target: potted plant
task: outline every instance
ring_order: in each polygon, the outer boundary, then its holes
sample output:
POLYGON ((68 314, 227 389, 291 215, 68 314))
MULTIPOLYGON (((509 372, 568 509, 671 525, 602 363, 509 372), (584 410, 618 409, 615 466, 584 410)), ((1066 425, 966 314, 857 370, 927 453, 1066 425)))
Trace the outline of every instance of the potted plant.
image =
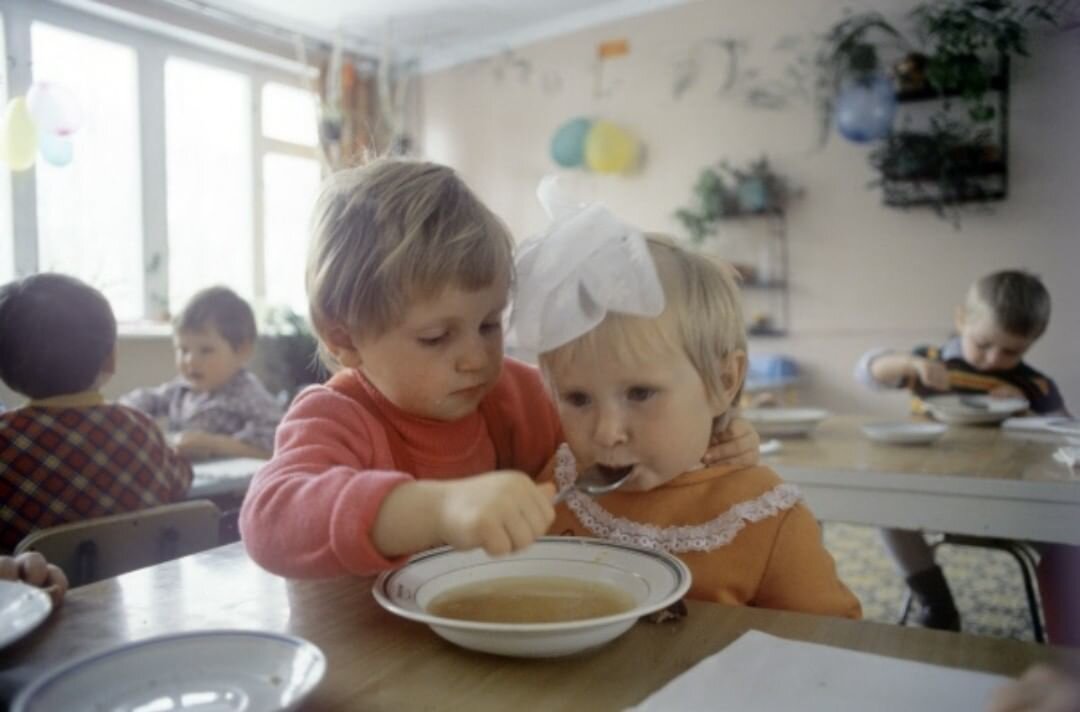
POLYGON ((715 232, 717 223, 722 219, 747 214, 765 214, 780 211, 794 193, 788 182, 773 171, 766 157, 762 157, 744 168, 735 166, 726 160, 703 169, 692 190, 691 207, 677 209, 674 216, 686 228, 694 242, 700 242, 715 232))
MULTIPOLYGON (((932 118, 928 132, 896 131, 870 153, 869 161, 881 176, 870 184, 884 187, 887 202, 892 194, 903 192, 904 198, 896 204, 911 204, 915 202, 930 204, 940 215, 945 216, 953 206, 961 202, 984 201, 994 197, 995 189, 987 186, 987 178, 994 180, 1002 176, 1001 147, 992 143, 990 132, 983 128, 976 128, 940 116, 932 118)), ((956 212, 951 210, 955 222, 956 212)))
POLYGON ((817 74, 816 99, 821 119, 821 144, 826 142, 831 129, 836 107, 837 96, 850 84, 857 89, 870 87, 884 78, 880 53, 880 40, 906 48, 908 43, 901 33, 878 12, 865 12, 847 15, 831 27, 824 36, 816 56, 817 74))
POLYGON ((1026 43, 1028 26, 1035 22, 1057 23, 1049 3, 1020 3, 1013 0, 940 0, 921 4, 912 11, 910 16, 921 43, 927 50, 925 76, 929 85, 940 94, 960 96, 968 105, 970 119, 978 123, 991 121, 996 113, 986 98, 996 76, 1006 71, 1005 59, 1012 54, 1027 55, 1026 43), (994 62, 994 58, 1002 58, 1002 62, 994 62))
POLYGON ((326 372, 318 360, 318 343, 306 319, 286 307, 272 309, 267 313, 259 340, 259 370, 267 388, 286 405, 304 386, 325 380, 326 372))

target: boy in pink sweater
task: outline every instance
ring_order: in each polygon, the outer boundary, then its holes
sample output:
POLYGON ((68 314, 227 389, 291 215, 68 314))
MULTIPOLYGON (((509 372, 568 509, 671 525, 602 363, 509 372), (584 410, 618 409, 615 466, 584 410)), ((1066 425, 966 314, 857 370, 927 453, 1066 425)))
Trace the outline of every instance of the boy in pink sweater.
MULTIPOLYGON (((336 373, 326 384, 309 388, 295 399, 277 431, 274 457, 255 476, 241 511, 240 527, 249 554, 264 568, 289 577, 314 577, 373 573, 399 564, 410 554, 441 544, 502 554, 526 547, 546 531, 554 518, 551 484, 539 486, 531 479, 554 453, 561 436, 556 412, 536 369, 503 356, 502 314, 508 302, 512 270, 512 240, 506 228, 449 168, 428 163, 384 159, 330 176, 316 204, 306 280, 312 320, 325 359, 336 373)), ((708 453, 713 458, 757 458, 757 436, 741 422, 708 453)))

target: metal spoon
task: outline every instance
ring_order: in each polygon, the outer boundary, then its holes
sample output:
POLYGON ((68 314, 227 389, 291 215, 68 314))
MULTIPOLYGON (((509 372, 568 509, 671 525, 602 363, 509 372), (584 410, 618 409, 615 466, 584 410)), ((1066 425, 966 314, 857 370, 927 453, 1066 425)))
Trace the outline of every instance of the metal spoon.
POLYGON ((565 487, 557 493, 552 501, 553 505, 557 505, 568 497, 571 492, 576 490, 590 496, 598 496, 615 490, 627 482, 630 478, 634 468, 630 466, 615 468, 607 467, 594 464, 583 471, 573 483, 565 487))

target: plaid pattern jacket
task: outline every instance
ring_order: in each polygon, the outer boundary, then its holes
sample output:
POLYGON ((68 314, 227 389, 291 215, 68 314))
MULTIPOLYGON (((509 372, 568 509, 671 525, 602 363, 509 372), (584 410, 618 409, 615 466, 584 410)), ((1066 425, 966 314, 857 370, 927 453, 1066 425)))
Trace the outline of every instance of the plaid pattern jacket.
POLYGON ((65 523, 156 506, 182 499, 191 484, 192 472, 189 464, 167 445, 163 435, 149 417, 125 406, 106 404, 99 393, 91 392, 33 402, 26 406, 0 414, 0 553, 11 553, 18 542, 32 531, 65 523))

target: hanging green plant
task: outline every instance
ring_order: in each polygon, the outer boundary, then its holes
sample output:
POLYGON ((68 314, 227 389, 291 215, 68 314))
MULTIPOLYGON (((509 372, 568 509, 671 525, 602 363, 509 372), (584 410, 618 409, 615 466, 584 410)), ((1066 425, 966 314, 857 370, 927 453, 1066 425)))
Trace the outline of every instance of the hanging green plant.
POLYGON ((1022 3, 1011 0, 940 0, 919 5, 909 14, 917 35, 926 51, 925 77, 928 83, 938 94, 958 96, 967 103, 970 118, 977 123, 989 122, 995 117, 995 110, 987 98, 995 80, 1004 70, 1004 64, 993 61, 995 57, 1027 56, 1027 33, 1030 26, 1038 23, 1057 24, 1055 2, 1022 3))

